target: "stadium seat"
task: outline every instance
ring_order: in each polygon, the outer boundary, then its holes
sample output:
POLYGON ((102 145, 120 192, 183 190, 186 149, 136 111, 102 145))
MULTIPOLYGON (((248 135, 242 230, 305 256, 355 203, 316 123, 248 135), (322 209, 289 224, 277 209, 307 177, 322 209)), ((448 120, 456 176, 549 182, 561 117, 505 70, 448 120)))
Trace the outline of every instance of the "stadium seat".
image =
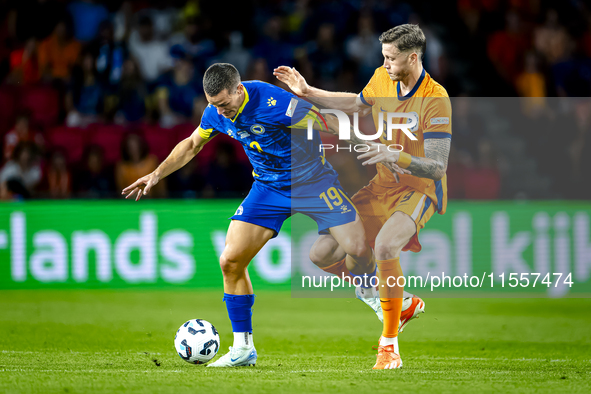
POLYGON ((126 128, 118 125, 108 125, 94 124, 89 129, 89 137, 87 141, 88 144, 93 144, 101 146, 104 151, 105 164, 113 164, 120 159, 121 146, 121 142, 126 132, 126 128))
POLYGON ((57 123, 59 115, 60 105, 59 94, 54 90, 48 87, 29 87, 21 90, 20 105, 22 109, 30 111, 33 122, 35 122, 43 126, 50 126, 57 123))
POLYGON ((4 87, 0 91, 0 135, 2 135, 7 131, 11 129, 14 125, 17 109, 15 97, 15 89, 4 87))
POLYGON ((236 159, 240 162, 246 164, 250 165, 250 163, 248 157, 244 151, 244 148, 243 148, 241 143, 236 140, 232 139, 231 138, 229 142, 235 146, 236 159))
POLYGON ((145 126, 143 129, 144 136, 150 148, 150 153, 155 155, 160 161, 164 160, 170 153, 172 149, 177 143, 176 134, 172 133, 170 129, 164 129, 157 126, 145 126))
POLYGON ((85 146, 86 135, 87 131, 79 128, 70 128, 63 126, 61 126, 48 130, 47 137, 48 145, 49 149, 60 148, 64 150, 67 155, 67 159, 70 164, 78 163, 82 158, 85 146))
POLYGON ((216 151, 215 147, 220 137, 216 137, 204 146, 202 150, 199 153, 197 159, 200 165, 208 165, 214 161, 215 155, 215 151, 216 151))
POLYGON ((175 136, 175 140, 178 142, 190 136, 196 128, 194 125, 190 124, 181 124, 174 127, 170 130, 170 134, 175 136))

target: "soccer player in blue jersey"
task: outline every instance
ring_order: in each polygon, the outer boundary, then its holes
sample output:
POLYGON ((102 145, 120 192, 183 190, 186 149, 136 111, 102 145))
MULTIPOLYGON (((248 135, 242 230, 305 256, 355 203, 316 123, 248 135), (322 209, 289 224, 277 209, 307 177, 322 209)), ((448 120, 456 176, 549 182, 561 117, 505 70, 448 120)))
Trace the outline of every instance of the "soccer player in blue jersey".
POLYGON ((375 275, 376 266, 366 239, 361 221, 353 205, 340 186, 337 174, 318 149, 321 142, 317 128, 338 134, 338 122, 336 118, 326 118, 326 123, 319 121, 313 105, 278 87, 259 81, 241 82, 239 72, 230 64, 217 63, 211 66, 204 75, 204 89, 209 105, 205 110, 200 125, 191 136, 179 143, 155 171, 141 178, 122 191, 128 198, 136 193, 136 202, 163 178, 187 164, 202 148, 206 143, 219 134, 226 134, 240 141, 253 167, 254 182, 250 192, 232 217, 227 234, 225 248, 220 258, 224 281, 224 298, 234 333, 234 342, 229 353, 208 366, 215 367, 246 366, 255 364, 257 356, 253 343, 251 313, 254 300, 253 288, 247 270, 249 262, 269 240, 277 235, 284 221, 295 212, 300 212, 316 220, 320 234, 330 233, 351 258, 350 272, 354 275, 375 275), (344 205, 344 209, 334 209, 320 196, 324 193, 344 205), (309 117, 313 119, 315 131, 312 140, 308 139, 305 131, 309 117))

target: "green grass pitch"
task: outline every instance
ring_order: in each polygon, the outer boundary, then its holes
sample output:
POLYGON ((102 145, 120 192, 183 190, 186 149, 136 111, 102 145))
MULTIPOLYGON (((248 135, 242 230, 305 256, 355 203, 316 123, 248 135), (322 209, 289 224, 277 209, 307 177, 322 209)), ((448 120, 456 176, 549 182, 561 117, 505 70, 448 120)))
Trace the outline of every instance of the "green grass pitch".
POLYGON ((356 299, 292 299, 288 292, 258 292, 254 310, 255 343, 260 358, 254 368, 210 369, 185 363, 175 352, 172 339, 178 327, 189 318, 203 318, 213 323, 220 332, 222 345, 219 354, 225 353, 233 338, 220 292, 186 291, 32 291, 0 291, 0 392, 71 393, 93 392, 228 393, 348 393, 420 391, 425 392, 591 392, 591 299, 426 299, 426 314, 410 323, 399 339, 404 366, 402 370, 372 371, 376 351, 372 350, 380 334, 380 324, 371 310, 356 299))

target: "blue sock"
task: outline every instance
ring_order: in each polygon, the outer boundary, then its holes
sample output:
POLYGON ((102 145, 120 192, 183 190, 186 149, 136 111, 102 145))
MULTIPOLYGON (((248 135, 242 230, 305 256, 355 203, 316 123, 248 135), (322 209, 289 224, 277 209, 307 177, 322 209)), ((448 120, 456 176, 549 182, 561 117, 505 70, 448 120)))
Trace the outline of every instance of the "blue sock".
POLYGON ((362 284, 360 287, 365 288, 372 288, 371 283, 371 278, 373 277, 377 277, 377 266, 371 274, 363 274, 359 275, 355 274, 351 272, 350 273, 353 277, 354 278, 359 277, 362 284), (364 275, 366 279, 364 280, 364 275))
POLYGON ((255 298, 255 294, 245 295, 236 295, 224 293, 223 301, 226 302, 229 318, 231 320, 233 332, 247 332, 252 333, 252 308, 255 298))

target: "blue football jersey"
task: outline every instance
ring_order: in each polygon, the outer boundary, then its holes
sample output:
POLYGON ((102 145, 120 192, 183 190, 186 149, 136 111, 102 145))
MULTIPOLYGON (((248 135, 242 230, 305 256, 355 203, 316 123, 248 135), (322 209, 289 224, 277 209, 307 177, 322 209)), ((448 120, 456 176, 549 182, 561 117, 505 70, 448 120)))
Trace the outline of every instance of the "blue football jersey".
POLYGON ((210 104, 204 111, 198 131, 201 137, 207 139, 212 138, 219 133, 227 134, 241 143, 253 167, 253 175, 256 180, 277 188, 285 189, 293 185, 309 183, 326 175, 338 176, 331 165, 325 160, 324 155, 319 149, 321 141, 318 131, 314 130, 312 140, 307 139, 307 130, 291 128, 305 118, 313 107, 313 105, 282 89, 273 85, 259 81, 244 81, 245 100, 234 119, 228 119, 217 113, 217 109, 210 104))

